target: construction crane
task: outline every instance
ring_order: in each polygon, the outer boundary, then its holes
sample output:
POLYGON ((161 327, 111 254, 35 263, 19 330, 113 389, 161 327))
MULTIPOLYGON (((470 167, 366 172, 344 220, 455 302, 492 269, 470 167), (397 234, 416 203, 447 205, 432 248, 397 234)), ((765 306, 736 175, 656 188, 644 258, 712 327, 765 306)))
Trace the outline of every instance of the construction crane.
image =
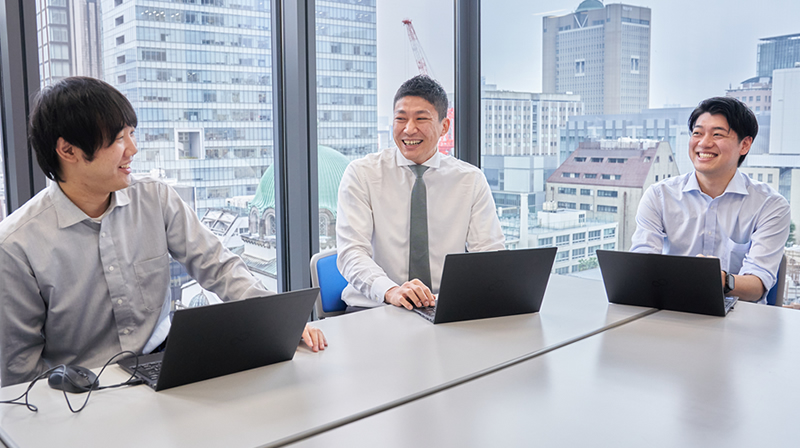
POLYGON ((415 57, 417 66, 420 74, 429 76, 427 59, 422 48, 412 23, 410 19, 406 19, 401 21, 406 28, 408 35, 415 57))

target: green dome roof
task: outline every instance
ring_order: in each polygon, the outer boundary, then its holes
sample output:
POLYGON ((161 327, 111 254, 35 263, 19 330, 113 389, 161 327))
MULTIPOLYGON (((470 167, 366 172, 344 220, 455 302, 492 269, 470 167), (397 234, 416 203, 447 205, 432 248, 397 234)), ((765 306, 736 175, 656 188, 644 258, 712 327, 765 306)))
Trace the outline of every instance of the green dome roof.
POLYGON ((601 1, 595 0, 586 0, 582 1, 575 12, 579 12, 597 9, 603 9, 604 7, 601 1))
MULTIPOLYGON (((326 146, 318 145, 318 175, 319 197, 319 208, 329 210, 335 217, 337 209, 338 188, 346 168, 349 163, 349 159, 332 148, 326 146)), ((248 204, 251 208, 256 207, 261 215, 266 209, 275 207, 274 169, 274 163, 265 172, 260 181, 254 199, 248 204)))

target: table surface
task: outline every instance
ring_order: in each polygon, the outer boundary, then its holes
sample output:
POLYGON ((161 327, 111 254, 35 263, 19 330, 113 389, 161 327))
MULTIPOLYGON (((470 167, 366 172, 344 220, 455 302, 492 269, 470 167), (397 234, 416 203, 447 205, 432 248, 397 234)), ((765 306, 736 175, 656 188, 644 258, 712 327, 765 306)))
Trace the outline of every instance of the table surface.
MULTIPOLYGON (((141 445, 142 437, 127 436, 144 431, 149 446, 247 447, 277 444, 344 423, 355 416, 364 416, 434 392, 510 360, 551 348, 570 340, 619 323, 652 310, 608 304, 601 284, 597 281, 553 275, 540 313, 438 325, 433 325, 411 312, 390 306, 315 322, 324 331, 330 344, 326 351, 315 354, 301 347, 293 360, 155 393, 145 386, 94 392, 87 408, 78 414, 69 413, 63 395, 40 383, 33 390, 29 399, 40 408, 35 414, 20 406, 0 406, 0 429, 8 446, 43 446, 47 444, 84 447, 141 445)), ((104 374, 100 384, 111 384, 127 378, 116 366, 104 374)), ((21 394, 24 384, 0 389, 0 399, 9 399, 21 394)), ((81 403, 84 396, 75 395, 72 402, 81 403)))
POLYGON ((518 446, 574 447, 579 446, 652 447, 710 447, 797 446, 796 417, 800 408, 800 391, 795 385, 800 366, 800 315, 798 311, 740 302, 726 318, 661 311, 492 374, 313 437, 289 446, 301 448, 342 446, 361 447, 457 446, 461 447, 518 446))

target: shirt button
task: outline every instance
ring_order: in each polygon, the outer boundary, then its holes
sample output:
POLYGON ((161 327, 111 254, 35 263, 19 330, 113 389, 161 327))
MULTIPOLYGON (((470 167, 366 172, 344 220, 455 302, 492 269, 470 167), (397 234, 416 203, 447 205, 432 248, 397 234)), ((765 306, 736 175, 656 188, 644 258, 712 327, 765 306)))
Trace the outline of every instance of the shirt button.
POLYGON ((101 232, 101 237, 103 237, 103 239, 106 235, 106 234, 104 231, 102 234, 101 232))
POLYGON ((109 271, 114 271, 114 266, 110 266, 109 269, 109 271))
POLYGON ((120 305, 124 302, 123 301, 122 299, 118 299, 117 302, 118 305, 120 305))
POLYGON ((123 330, 123 334, 126 335, 130 334, 131 332, 131 330, 126 328, 127 329, 123 330))

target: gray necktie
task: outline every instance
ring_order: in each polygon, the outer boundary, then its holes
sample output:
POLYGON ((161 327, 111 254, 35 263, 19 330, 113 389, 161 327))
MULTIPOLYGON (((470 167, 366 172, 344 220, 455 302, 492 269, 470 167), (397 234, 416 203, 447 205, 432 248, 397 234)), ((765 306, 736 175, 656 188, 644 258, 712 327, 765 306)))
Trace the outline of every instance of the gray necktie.
POLYGON ((416 278, 423 282, 429 288, 431 288, 431 279, 428 242, 427 209, 427 195, 426 186, 422 176, 429 167, 421 165, 413 165, 409 167, 415 173, 416 178, 411 195, 410 217, 409 270, 409 280, 416 278))

